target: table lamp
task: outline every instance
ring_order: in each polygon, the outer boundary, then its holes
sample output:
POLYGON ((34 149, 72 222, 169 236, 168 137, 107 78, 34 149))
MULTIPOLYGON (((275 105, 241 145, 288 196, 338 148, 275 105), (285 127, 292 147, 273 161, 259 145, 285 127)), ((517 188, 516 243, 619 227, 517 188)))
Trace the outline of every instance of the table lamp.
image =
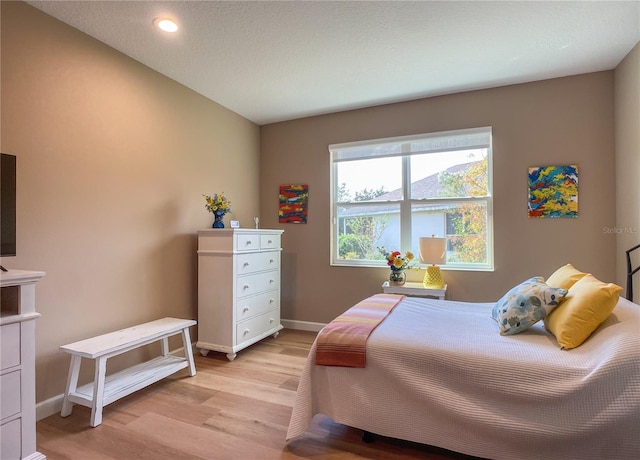
POLYGON ((440 268, 437 264, 442 264, 445 262, 446 250, 446 238, 437 238, 433 235, 430 237, 420 237, 419 240, 420 259, 422 263, 429 264, 427 268, 423 282, 424 287, 430 289, 441 289, 445 286, 442 278, 440 268))

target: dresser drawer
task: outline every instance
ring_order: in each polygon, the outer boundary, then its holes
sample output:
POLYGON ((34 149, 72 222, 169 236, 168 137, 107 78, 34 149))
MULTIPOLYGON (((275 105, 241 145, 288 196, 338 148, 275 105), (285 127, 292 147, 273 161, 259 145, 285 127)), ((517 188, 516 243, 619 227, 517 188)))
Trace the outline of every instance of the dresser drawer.
POLYGON ((264 333, 278 326, 280 321, 279 314, 279 310, 275 309, 266 313, 239 323, 236 326, 236 345, 240 344, 264 333))
POLYGON ((20 343, 20 323, 13 323, 0 326, 0 369, 4 370, 5 369, 19 365, 21 352, 20 343))
POLYGON ((274 309, 279 307, 279 290, 275 290, 266 293, 244 298, 236 302, 236 321, 239 322, 274 309))
POLYGON ((256 274, 238 277, 236 280, 236 294, 237 298, 244 297, 261 293, 279 288, 279 271, 275 271, 265 272, 256 274))
POLYGON ((260 235, 260 249, 280 249, 280 242, 281 236, 278 234, 268 234, 264 235, 260 235))
POLYGON ((260 249, 260 234, 238 234, 235 242, 237 247, 233 248, 237 251, 255 251, 260 249))
POLYGON ((3 442, 0 442, 0 459, 9 459, 13 460, 22 458, 21 445, 21 419, 19 418, 0 426, 0 438, 3 442))
POLYGON ((21 409, 20 400, 21 402, 21 377, 20 369, 0 376, 0 420, 4 419, 10 416, 20 413, 21 409))
POLYGON ((280 251, 273 251, 271 252, 264 252, 241 254, 237 255, 237 274, 239 275, 255 273, 260 271, 275 270, 280 267, 280 251))

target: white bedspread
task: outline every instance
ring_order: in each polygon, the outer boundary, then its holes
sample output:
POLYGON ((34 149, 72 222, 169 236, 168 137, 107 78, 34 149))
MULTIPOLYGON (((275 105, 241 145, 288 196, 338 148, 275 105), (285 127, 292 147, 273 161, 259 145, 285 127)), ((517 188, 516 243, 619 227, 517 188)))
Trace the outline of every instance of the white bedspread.
POLYGON ((640 459, 640 307, 622 298, 608 319, 582 346, 572 350, 561 350, 553 336, 544 330, 542 321, 526 332, 512 336, 500 336, 496 324, 490 317, 492 303, 468 303, 407 297, 371 335, 367 343, 367 367, 362 369, 318 366, 314 365, 315 343, 312 348, 301 379, 287 435, 288 440, 302 435, 307 429, 314 414, 322 413, 340 423, 382 435, 436 446, 471 455, 493 459, 581 459, 640 459))

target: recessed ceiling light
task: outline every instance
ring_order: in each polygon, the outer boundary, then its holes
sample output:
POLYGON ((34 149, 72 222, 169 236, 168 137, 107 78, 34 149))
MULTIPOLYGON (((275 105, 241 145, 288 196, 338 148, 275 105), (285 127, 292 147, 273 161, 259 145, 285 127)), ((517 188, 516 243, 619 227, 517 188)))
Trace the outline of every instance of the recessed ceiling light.
POLYGON ((166 18, 156 18, 154 21, 154 25, 160 29, 166 32, 176 32, 178 29, 178 25, 173 20, 166 18))

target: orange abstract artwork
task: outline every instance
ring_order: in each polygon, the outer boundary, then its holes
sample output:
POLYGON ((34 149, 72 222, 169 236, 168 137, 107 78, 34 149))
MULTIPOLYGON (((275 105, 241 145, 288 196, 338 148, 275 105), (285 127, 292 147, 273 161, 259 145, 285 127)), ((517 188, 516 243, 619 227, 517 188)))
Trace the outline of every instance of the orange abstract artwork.
POLYGON ((307 223, 308 188, 308 185, 281 185, 279 195, 279 223, 307 223))

